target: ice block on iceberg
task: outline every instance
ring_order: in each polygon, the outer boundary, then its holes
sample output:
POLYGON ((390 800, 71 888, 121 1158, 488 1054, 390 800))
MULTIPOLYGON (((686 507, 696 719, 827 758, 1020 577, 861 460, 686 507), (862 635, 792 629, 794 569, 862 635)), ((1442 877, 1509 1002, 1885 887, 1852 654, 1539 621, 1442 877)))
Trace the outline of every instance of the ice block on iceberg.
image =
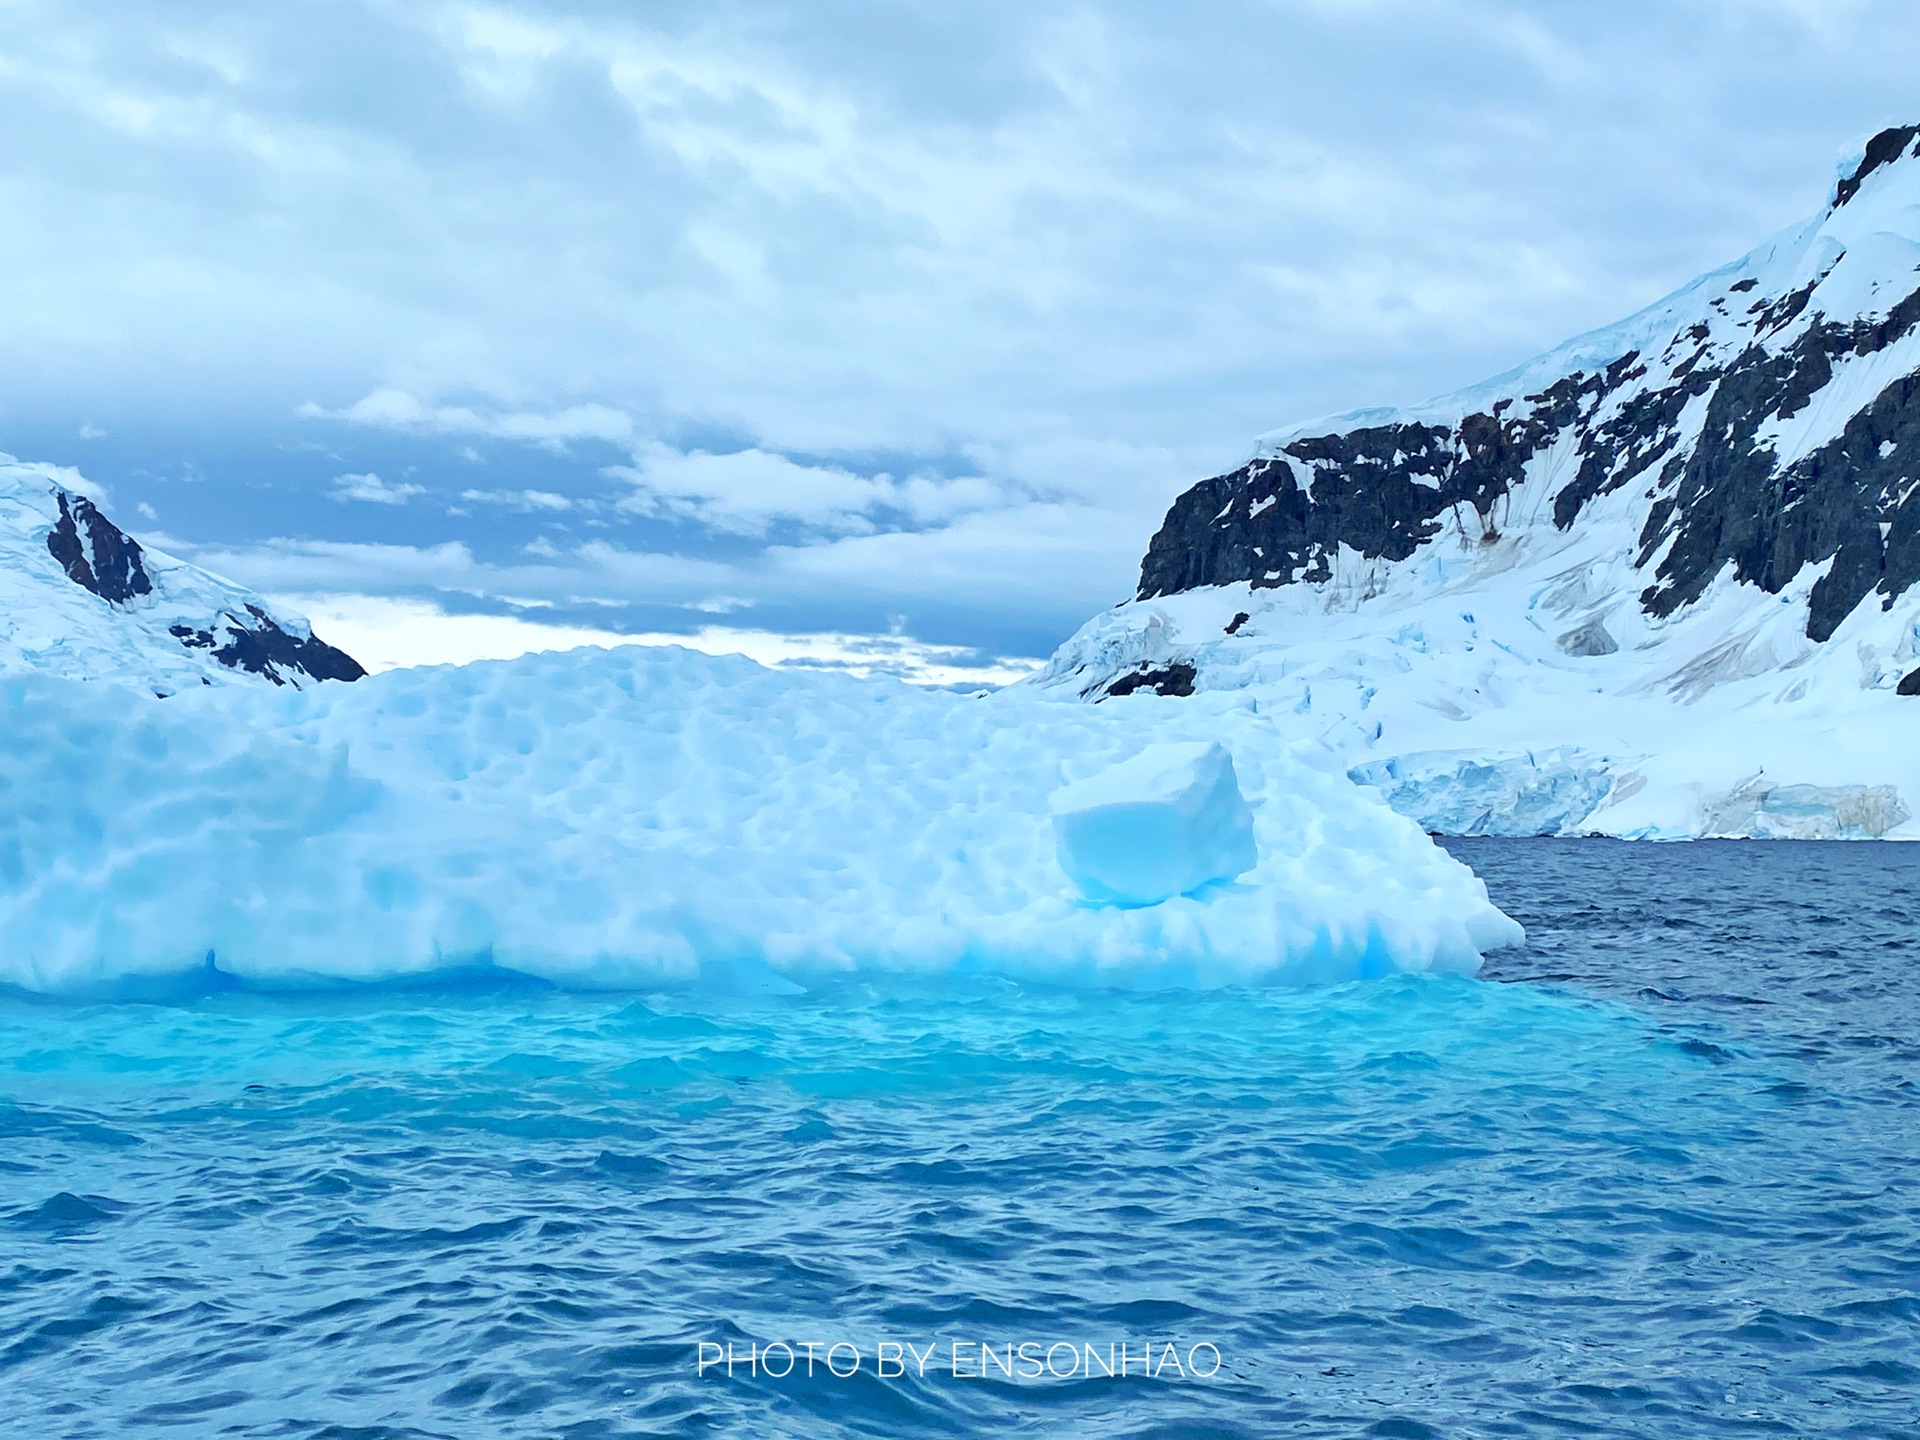
POLYGON ((1242 795, 1229 751, 1215 741, 1152 744, 1129 759, 1055 792, 1050 802, 1060 866, 1088 900, 1145 907, 1240 876, 1258 864, 1252 812, 1242 795))

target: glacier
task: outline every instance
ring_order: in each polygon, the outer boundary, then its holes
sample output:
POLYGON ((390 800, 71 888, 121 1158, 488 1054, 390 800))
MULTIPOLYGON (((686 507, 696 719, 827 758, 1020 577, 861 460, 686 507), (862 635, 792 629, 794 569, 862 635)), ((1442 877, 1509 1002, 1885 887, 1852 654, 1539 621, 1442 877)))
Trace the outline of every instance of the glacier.
MULTIPOLYGON (((1626 540, 1609 526, 1562 533, 1521 523, 1517 506, 1509 531, 1437 578, 1417 573, 1455 559, 1443 550, 1396 567, 1374 566, 1375 594, 1363 603, 1336 603, 1303 585, 1256 592, 1244 584, 1204 588, 1106 612, 1064 645, 1034 688, 1070 700, 1092 677, 1190 666, 1197 699, 1233 695, 1259 707, 1288 738, 1321 748, 1326 761, 1379 790, 1425 829, 1438 834, 1601 835, 1639 839, 1742 838, 1916 838, 1920 787, 1920 699, 1899 692, 1900 678, 1920 663, 1920 591, 1856 608, 1825 643, 1804 635, 1807 593, 1823 571, 1811 570, 1773 595, 1723 574, 1694 605, 1671 620, 1649 618, 1632 605, 1626 540), (1571 653, 1560 641, 1590 605, 1601 610, 1614 646, 1571 653), (1798 794, 1824 814, 1793 817, 1749 800, 1757 793, 1798 794)), ((1100 710, 1163 700, 1139 692, 1100 700, 1100 710)))
POLYGON ((1550 836, 1562 834, 1601 807, 1611 797, 1616 781, 1604 761, 1592 759, 1574 749, 1543 754, 1491 755, 1447 753, 1398 755, 1353 766, 1347 773, 1356 782, 1377 789, 1395 810, 1410 817, 1431 833, 1462 836, 1489 834, 1550 836))
POLYGON ((970 697, 665 648, 619 647, 387 673, 345 687, 200 687, 163 700, 133 688, 31 675, 0 678, 0 984, 44 994, 120 996, 216 985, 301 988, 404 981, 478 967, 578 987, 810 985, 831 976, 893 970, 1125 986, 1327 982, 1405 971, 1474 971, 1484 953, 1524 938, 1472 873, 1374 795, 1296 744, 1242 696, 1071 707, 1022 690, 970 697), (1092 904, 1062 867, 1054 820, 1080 795, 1188 809, 1186 849, 1228 882, 1146 904, 1092 904))

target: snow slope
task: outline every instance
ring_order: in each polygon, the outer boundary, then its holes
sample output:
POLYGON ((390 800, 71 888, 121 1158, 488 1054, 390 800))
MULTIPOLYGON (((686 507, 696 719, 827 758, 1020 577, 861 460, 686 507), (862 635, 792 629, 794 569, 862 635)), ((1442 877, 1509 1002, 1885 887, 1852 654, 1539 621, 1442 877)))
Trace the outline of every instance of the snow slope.
POLYGON ((1338 980, 1402 970, 1474 970, 1482 952, 1522 938, 1474 876, 1368 790, 1295 754, 1275 725, 1238 695, 1117 707, 1064 706, 1028 691, 967 698, 884 680, 768 670, 744 659, 647 646, 388 673, 351 686, 194 688, 168 700, 43 677, 0 679, 0 982, 39 992, 125 994, 207 984, 333 986, 486 964, 577 986, 645 986, 681 980, 760 987, 846 970, 994 971, 1071 982, 1143 984, 1338 980), (1131 907, 1086 901, 1056 856, 1055 792, 1098 777, 1096 802, 1180 807, 1214 866, 1194 893, 1131 907), (1254 856, 1219 840, 1251 810, 1254 856), (1169 753, 1206 786, 1171 786, 1169 753))
POLYGON ((1047 692, 1125 705, 1136 693, 1243 692, 1288 735, 1314 739, 1426 828, 1447 833, 1598 833, 1639 837, 1920 835, 1920 387, 1920 126, 1882 133, 1844 166, 1829 210, 1618 325, 1577 339, 1505 376, 1415 410, 1367 411, 1268 434, 1247 466, 1182 494, 1148 550, 1137 599, 1088 622, 1035 680, 1047 692))
POLYGON ((274 612, 261 597, 175 558, 141 546, 110 523, 77 473, 0 454, 0 675, 35 673, 74 679, 114 679, 160 694, 228 682, 300 686, 324 679, 356 679, 365 672, 350 657, 318 640, 302 617, 274 612))

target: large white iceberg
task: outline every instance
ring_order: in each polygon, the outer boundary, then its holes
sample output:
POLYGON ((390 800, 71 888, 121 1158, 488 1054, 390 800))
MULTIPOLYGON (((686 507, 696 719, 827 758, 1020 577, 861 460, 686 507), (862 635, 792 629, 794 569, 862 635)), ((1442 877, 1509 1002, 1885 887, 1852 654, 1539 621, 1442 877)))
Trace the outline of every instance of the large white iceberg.
POLYGON ((256 985, 302 986, 388 980, 479 963, 577 986, 648 986, 740 972, 807 977, 854 970, 991 971, 1065 981, 1128 984, 1332 980, 1404 970, 1475 968, 1482 952, 1521 938, 1470 872, 1344 774, 1306 762, 1240 697, 1079 707, 1013 691, 971 699, 880 680, 769 670, 742 659, 632 646, 398 673, 299 693, 207 689, 162 701, 106 685, 27 676, 0 681, 0 982, 40 992, 109 992, 198 971, 256 985), (1134 908, 1088 905, 1057 862, 1050 796, 1157 745, 1183 742, 1228 746, 1251 814, 1259 861, 1232 886, 1134 908))

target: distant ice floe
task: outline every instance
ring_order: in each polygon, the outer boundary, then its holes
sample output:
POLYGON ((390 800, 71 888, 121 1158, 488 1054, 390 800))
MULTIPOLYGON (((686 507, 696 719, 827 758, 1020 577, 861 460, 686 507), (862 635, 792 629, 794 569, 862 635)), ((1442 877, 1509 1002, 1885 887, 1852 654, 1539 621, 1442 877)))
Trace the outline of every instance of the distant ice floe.
POLYGON ((1474 971, 1483 953, 1524 938, 1472 874, 1371 792, 1296 751, 1265 716, 1238 696, 1080 707, 1017 691, 970 699, 879 680, 768 670, 744 659, 634 646, 413 671, 298 692, 209 688, 168 699, 42 676, 0 680, 0 982, 38 992, 112 995, 204 984, 304 987, 392 981, 480 965, 576 986, 639 987, 700 981, 763 992, 836 972, 996 973, 1084 985, 1334 982, 1401 971, 1474 971), (1126 877, 1098 857, 1136 839, 1158 858, 1126 877), (1097 872, 1112 900, 1090 901, 1084 882, 1097 872))

